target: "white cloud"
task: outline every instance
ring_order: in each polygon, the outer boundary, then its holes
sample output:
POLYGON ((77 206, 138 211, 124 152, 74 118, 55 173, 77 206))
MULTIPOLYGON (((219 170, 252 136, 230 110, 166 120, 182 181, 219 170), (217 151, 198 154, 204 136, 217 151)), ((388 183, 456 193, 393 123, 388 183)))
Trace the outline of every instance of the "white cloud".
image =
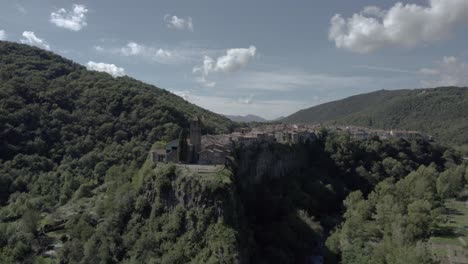
POLYGON ((67 11, 66 9, 62 8, 50 14, 50 22, 54 24, 59 27, 65 28, 74 31, 80 31, 83 27, 87 26, 86 18, 86 14, 88 10, 84 5, 74 4, 72 11, 67 11))
POLYGON ((189 101, 190 98, 191 100, 190 93, 189 91, 175 91, 174 94, 182 98, 187 101, 189 101))
POLYGON ((4 30, 0 30, 0 40, 6 40, 7 39, 7 35, 5 31, 4 30))
POLYGON ((20 40, 21 43, 35 46, 48 50, 50 50, 50 45, 43 39, 37 37, 34 32, 28 31, 24 31, 22 34, 23 38, 21 39, 20 40))
POLYGON ((101 72, 105 72, 108 73, 114 77, 123 76, 125 75, 125 71, 124 68, 119 67, 114 64, 109 64, 101 62, 99 62, 89 61, 86 65, 88 69, 101 72))
POLYGON ((164 20, 166 23, 167 27, 182 30, 186 29, 193 32, 193 24, 191 16, 184 19, 185 18, 180 18, 174 15, 171 15, 167 14, 164 16, 164 20))
POLYGON ((104 48, 101 46, 95 46, 94 49, 99 52, 107 53, 112 54, 116 54, 127 57, 137 57, 141 59, 157 62, 163 64, 180 64, 185 63, 189 61, 193 61, 194 57, 198 57, 200 56, 198 51, 192 50, 175 49, 171 50, 162 48, 158 48, 141 44, 134 42, 129 42, 124 47, 104 48))
POLYGON ((378 7, 376 6, 366 6, 361 12, 362 15, 366 15, 370 16, 379 17, 383 18, 385 16, 386 12, 378 7))
MULTIPOLYGON (((109 55, 117 55, 137 59, 148 62, 155 62, 168 65, 180 65, 184 64, 186 65, 190 64, 192 65, 200 61, 204 54, 212 56, 220 53, 223 50, 215 49, 209 49, 195 46, 197 45, 189 42, 171 46, 165 45, 150 45, 131 41, 122 46, 118 46, 114 45, 110 46, 103 46, 103 44, 99 44, 98 46, 94 46, 94 50, 109 55)), ((115 39, 108 42, 115 43, 115 39)), ((107 42, 109 40, 104 40, 100 42, 107 42)))
POLYGON ((413 47, 422 43, 440 40, 449 36, 457 24, 468 22, 468 0, 429 0, 429 6, 422 6, 414 4, 407 4, 397 3, 387 11, 382 10, 377 7, 367 7, 360 13, 356 13, 352 17, 345 19, 339 13, 332 17, 329 33, 329 39, 335 42, 336 47, 360 53, 368 53, 387 46, 394 46, 413 47))
POLYGON ((243 48, 229 49, 226 55, 222 56, 217 59, 216 66, 213 70, 216 71, 229 72, 233 72, 238 70, 247 65, 250 59, 255 56, 256 50, 256 46, 251 46, 247 49, 243 48))
POLYGON ((204 76, 208 75, 214 68, 215 61, 212 58, 208 56, 204 56, 203 63, 203 65, 194 67, 192 71, 194 73, 200 73, 204 76))
POLYGON ((468 85, 468 63, 460 60, 455 57, 445 57, 440 61, 436 62, 436 68, 424 68, 420 70, 420 73, 426 75, 427 77, 426 79, 421 81, 422 85, 425 87, 452 86, 464 86, 468 85))
POLYGON ((167 59, 172 57, 172 52, 159 48, 161 49, 158 49, 156 53, 156 57, 160 59, 167 59))
POLYGON ((191 91, 186 90, 184 91, 173 91, 174 94, 178 96, 183 98, 185 100, 191 102, 197 101, 200 98, 197 96, 193 95, 191 91))
POLYGON ((146 48, 139 44, 134 42, 129 42, 126 46, 121 48, 120 51, 122 55, 127 56, 141 55, 142 53, 146 52, 146 48))
POLYGON ((203 65, 194 67, 192 71, 195 74, 200 74, 200 77, 197 77, 197 81, 202 84, 206 83, 211 85, 211 87, 215 85, 215 83, 206 80, 206 77, 211 73, 217 72, 221 72, 228 73, 237 71, 246 66, 249 62, 256 54, 256 46, 251 46, 248 48, 239 48, 229 49, 226 51, 226 55, 220 56, 216 60, 208 56, 204 56, 203 65))

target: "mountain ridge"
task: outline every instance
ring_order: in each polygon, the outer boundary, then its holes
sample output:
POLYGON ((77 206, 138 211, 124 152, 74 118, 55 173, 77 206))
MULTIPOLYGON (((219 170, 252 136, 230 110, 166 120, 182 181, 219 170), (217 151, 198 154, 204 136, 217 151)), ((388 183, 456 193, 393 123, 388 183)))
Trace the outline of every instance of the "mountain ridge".
POLYGON ((268 120, 262 117, 256 115, 250 114, 248 114, 243 116, 241 115, 223 115, 228 118, 232 121, 237 122, 268 122, 268 120))
POLYGON ((431 135, 440 142, 451 144, 468 144, 468 136, 466 132, 468 125, 466 118, 468 114, 468 87, 439 87, 424 89, 381 90, 353 96, 301 110, 281 120, 286 123, 320 123, 332 125, 353 125, 384 129, 398 129, 417 130, 431 135))

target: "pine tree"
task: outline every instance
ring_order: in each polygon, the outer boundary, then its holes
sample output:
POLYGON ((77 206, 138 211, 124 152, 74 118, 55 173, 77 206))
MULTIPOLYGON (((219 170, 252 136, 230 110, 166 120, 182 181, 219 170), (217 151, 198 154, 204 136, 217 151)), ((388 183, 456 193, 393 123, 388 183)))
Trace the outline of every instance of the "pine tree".
POLYGON ((179 162, 184 163, 188 161, 188 147, 187 140, 188 134, 186 129, 182 129, 180 132, 179 137, 178 150, 178 154, 177 152, 179 162))

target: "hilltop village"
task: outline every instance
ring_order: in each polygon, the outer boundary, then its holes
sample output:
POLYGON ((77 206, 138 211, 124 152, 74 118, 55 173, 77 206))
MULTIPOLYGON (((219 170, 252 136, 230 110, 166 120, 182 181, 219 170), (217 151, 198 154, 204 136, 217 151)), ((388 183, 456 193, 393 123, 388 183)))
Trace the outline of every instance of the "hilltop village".
MULTIPOLYGON (((230 157, 234 147, 239 145, 248 146, 257 143, 301 144, 306 142, 315 140, 319 132, 323 127, 319 124, 274 124, 264 125, 253 128, 241 128, 229 134, 213 135, 202 135, 201 131, 202 123, 199 118, 193 118, 190 123, 190 128, 186 137, 173 140, 167 143, 164 148, 153 149, 150 154, 153 162, 167 162, 191 164, 209 165, 224 164, 226 159, 230 157)), ((352 138, 363 140, 377 136, 382 139, 397 138, 401 138, 409 140, 419 138, 428 141, 433 139, 429 136, 417 131, 389 130, 380 130, 352 126, 342 127, 338 126, 325 128, 339 132, 349 133, 352 138)))

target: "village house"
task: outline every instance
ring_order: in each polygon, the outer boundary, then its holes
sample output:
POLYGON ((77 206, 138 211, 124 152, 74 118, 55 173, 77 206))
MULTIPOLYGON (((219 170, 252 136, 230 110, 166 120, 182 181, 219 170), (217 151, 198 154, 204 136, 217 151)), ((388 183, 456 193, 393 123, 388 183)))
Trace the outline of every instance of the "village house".
POLYGON ((423 133, 416 131, 395 130, 391 130, 371 129, 363 127, 348 126, 344 128, 338 127, 335 129, 339 131, 344 131, 348 132, 351 136, 356 139, 363 140, 368 139, 372 137, 377 136, 381 139, 398 138, 409 140, 420 139, 428 141, 432 141, 432 137, 423 133))
MULTIPOLYGON (((230 134, 218 135, 201 135, 201 122, 198 118, 194 118, 190 123, 189 135, 187 140, 188 154, 189 158, 185 162, 193 164, 224 164, 226 157, 230 156, 235 145, 249 146, 258 143, 300 144, 316 138, 314 131, 305 127, 299 127, 295 125, 287 125, 283 124, 277 125, 268 125, 255 128, 241 128, 230 134)), ((153 162, 167 162, 180 163, 178 150, 180 143, 178 138, 167 143, 164 149, 158 149, 152 150, 150 154, 153 162)))
MULTIPOLYGON (((299 125, 279 124, 269 125, 265 125, 253 128, 241 128, 230 134, 216 135, 201 135, 201 120, 195 117, 190 123, 189 135, 186 141, 187 151, 187 160, 180 161, 178 150, 180 144, 179 139, 173 140, 166 144, 164 148, 152 150, 150 154, 153 162, 168 162, 179 163, 202 164, 223 164, 228 157, 230 157, 235 146, 248 146, 259 143, 300 144, 317 139, 317 130, 322 126, 305 124, 299 125)), ((431 137, 417 131, 387 130, 370 129, 364 127, 349 126, 345 127, 340 127, 328 128, 349 133, 354 139, 363 140, 376 136, 382 139, 395 138, 412 139, 419 138, 425 140, 431 140, 431 137)))

